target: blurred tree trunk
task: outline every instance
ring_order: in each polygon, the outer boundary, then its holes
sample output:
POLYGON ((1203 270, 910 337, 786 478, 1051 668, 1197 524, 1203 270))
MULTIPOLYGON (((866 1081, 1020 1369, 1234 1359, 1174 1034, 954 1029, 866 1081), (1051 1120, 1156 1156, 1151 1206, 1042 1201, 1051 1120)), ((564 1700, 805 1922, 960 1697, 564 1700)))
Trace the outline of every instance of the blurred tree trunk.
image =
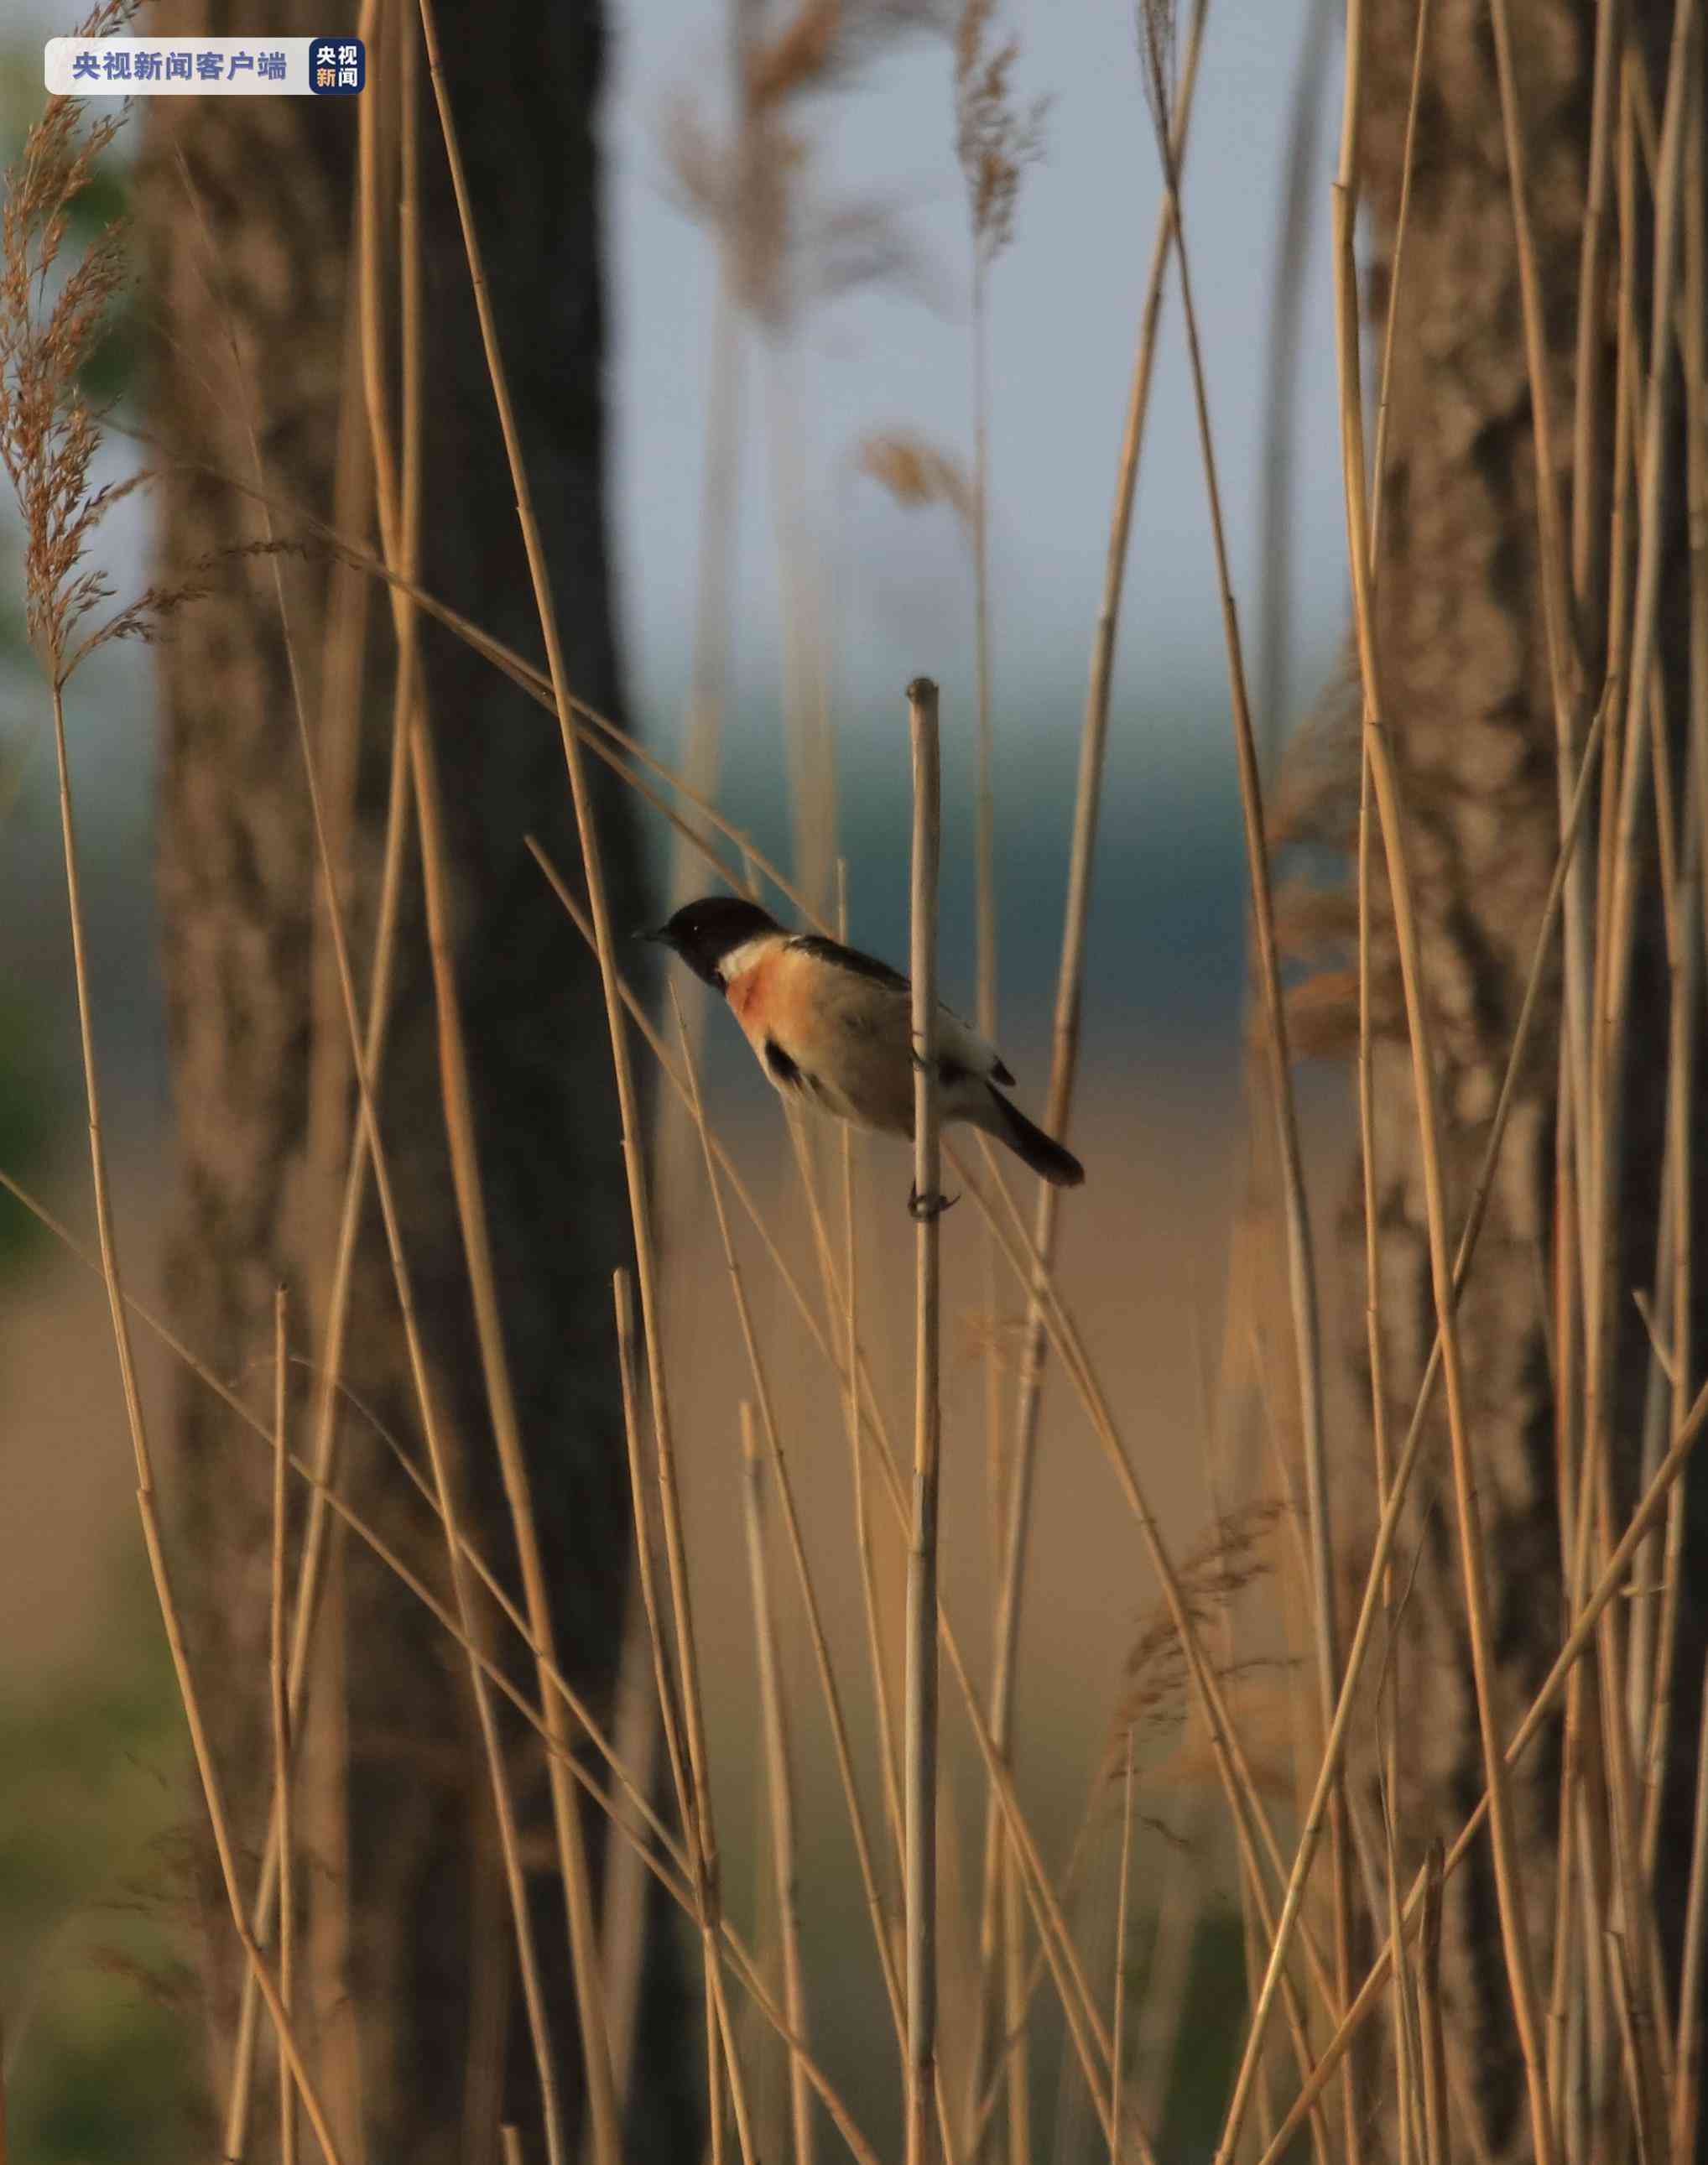
MULTIPOLYGON (((1433 1027, 1455 1241, 1489 1132, 1559 840, 1555 730, 1539 564, 1536 455, 1514 219, 1488 0, 1432 0, 1400 294, 1377 610, 1383 695, 1401 775, 1433 1027)), ((1558 1651, 1564 1595, 1557 1449, 1556 1357, 1572 1357, 1582 1405, 1582 1348, 1554 1345, 1554 1269, 1576 1235, 1556 1219, 1562 987, 1557 945, 1534 1050, 1523 1074, 1461 1320, 1469 1428, 1488 1547, 1501 1735, 1510 1736, 1558 1651)), ((1572 471, 1578 303, 1588 176, 1596 10, 1589 0, 1510 0, 1561 493, 1590 488, 1604 534, 1610 498, 1616 254, 1595 310, 1593 464, 1572 471)), ((1440 1393, 1404 1540, 1401 1579, 1417 1555, 1403 1640, 1400 1870, 1407 1888, 1432 1835, 1452 1840, 1484 1788, 1445 1424, 1440 1393)), ((1615 1496, 1626 1509, 1635 1492, 1652 1356, 1632 1292, 1653 1286, 1664 1130, 1668 988, 1653 796, 1646 803, 1618 1262, 1616 1376, 1610 1422, 1615 1496)), ((1396 1451, 1413 1408, 1435 1324, 1418 1125, 1391 918, 1379 881, 1374 928, 1380 998, 1374 1061, 1387 1420, 1396 1451)), ((1530 2131, 1486 1835, 1448 1888, 1442 1962, 1451 2035, 1484 2141, 1497 2157, 1527 2153, 1530 2131)), ((1655 1904, 1675 1991, 1704 1654, 1707 1482, 1692 1483, 1655 1904)), ((1416 0, 1386 0, 1368 10, 1363 183, 1372 222, 1371 366, 1378 366, 1399 207, 1417 20, 1416 0)), ((1526 1761, 1516 1789, 1529 1935, 1545 2010, 1551 1981, 1562 1731, 1555 1721, 1526 1761)), ((1660 682, 1677 794, 1684 789, 1688 653, 1682 452, 1667 458, 1670 567, 1661 603, 1660 682)), ((1628 0, 1626 29, 1659 110, 1674 11, 1667 0, 1628 0)), ((1608 655, 1605 545, 1579 595, 1579 646, 1592 708, 1608 655)), ((1693 1388, 1703 1369, 1705 1224, 1697 1224, 1693 1388)), ((1345 1249, 1363 1283, 1362 1192, 1343 1220, 1345 1249)), ((1372 1826, 1381 1825, 1373 1780, 1363 1794, 1372 1826)), ((1649 298, 1633 296, 1646 351, 1649 298)), ((1368 1402, 1358 1300, 1360 1388, 1368 1402)))
MULTIPOLYGON (((203 97, 155 103, 140 199, 153 267, 152 424, 163 445, 158 577, 211 583, 162 652, 160 874, 181 1170, 169 1277, 173 1323, 212 1367, 268 1406, 272 1288, 287 1287, 293 1350, 319 1358, 355 1102, 273 577, 279 562, 363 1000, 369 981, 388 793, 393 638, 384 593, 319 555, 234 557, 264 534, 257 508, 223 477, 253 482, 250 410, 281 535, 305 535, 299 509, 376 535, 354 336, 355 101, 203 97)), ((556 724, 446 634, 423 625, 423 664, 452 861, 454 938, 505 1329, 565 1668, 601 1710, 611 1707, 632 1545, 612 1330, 611 1272, 630 1254, 619 1128, 594 966, 523 846, 535 831, 573 879, 578 856, 556 724)), ((364 1545, 340 1537, 308 1690, 299 1878, 310 2047, 349 2160, 495 2157, 500 2119, 519 2120, 538 2157, 538 2104, 465 1657, 364 1545)), ((605 39, 598 0, 553 9, 446 0, 441 30, 493 301, 550 559, 571 682, 604 712, 621 714, 607 543, 603 234, 595 130, 605 39)), ((531 654, 540 642, 424 63, 419 77, 424 317, 423 585, 500 638, 531 654)), ((433 993, 412 840, 379 1104, 419 1319, 472 1535, 513 1584, 515 1559, 490 1433, 445 1142, 433 993)), ((179 1400, 176 1537, 248 1887, 255 1885, 268 1795, 268 1458, 208 1393, 187 1379, 179 1400)), ((425 1465, 393 1285, 371 1183, 356 1267, 336 1482, 444 1597, 444 1544, 374 1433, 378 1423, 425 1465)), ((651 1920, 628 2154, 679 2157, 696 2142, 673 1941, 651 1920)), ((542 1754, 514 1721, 506 1730, 572 2136, 581 2067, 542 1754)), ((223 2112, 240 1967, 205 1857, 214 2091, 223 2112)), ((188 0, 150 31, 304 34, 327 29, 325 10, 287 0, 256 11, 188 0)), ((604 788, 598 806, 617 922, 641 912, 639 838, 628 804, 604 788)), ((402 38, 420 33, 407 6, 371 44, 369 99, 397 83, 402 38)), ((295 1439, 307 1448, 313 1389, 293 1382, 295 1439)), ((271 2117, 257 2110, 250 2154, 271 2154, 271 2117)), ((604 1831, 587 1815, 597 1873, 604 1831)))

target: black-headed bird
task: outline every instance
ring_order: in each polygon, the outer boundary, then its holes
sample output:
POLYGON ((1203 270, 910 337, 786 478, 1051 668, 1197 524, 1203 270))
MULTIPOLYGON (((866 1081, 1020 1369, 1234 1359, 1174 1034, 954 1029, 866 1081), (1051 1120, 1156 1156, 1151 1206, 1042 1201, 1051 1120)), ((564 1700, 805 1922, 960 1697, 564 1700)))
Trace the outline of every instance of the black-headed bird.
MULTIPOLYGON (((640 935, 668 946, 705 982, 722 993, 770 1079, 781 1094, 862 1127, 912 1139, 915 1109, 910 986, 907 978, 878 960, 824 937, 790 933, 750 900, 719 895, 688 903, 657 931, 640 935)), ((1011 1086, 1015 1079, 993 1046, 940 1003, 936 1046, 941 1122, 970 1124, 1008 1146, 1035 1172, 1057 1186, 1079 1186, 1084 1168, 1068 1150, 1025 1118, 997 1086, 1011 1086)))

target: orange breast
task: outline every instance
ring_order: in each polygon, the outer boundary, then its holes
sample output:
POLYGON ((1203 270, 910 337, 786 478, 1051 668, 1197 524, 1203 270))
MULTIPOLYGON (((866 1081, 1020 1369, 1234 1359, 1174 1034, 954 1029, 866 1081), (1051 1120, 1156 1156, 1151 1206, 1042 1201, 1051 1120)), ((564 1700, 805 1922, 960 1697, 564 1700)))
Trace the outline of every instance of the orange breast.
POLYGON ((766 1040, 771 1039, 802 1065, 813 1066, 813 1050, 824 1026, 816 1015, 814 968, 809 958, 780 946, 766 954, 756 964, 732 980, 725 989, 728 1003, 753 1047, 762 1059, 766 1040))
POLYGON ((757 1046, 763 1040, 768 1009, 775 995, 778 956, 775 951, 763 956, 758 963, 730 981, 725 989, 728 1004, 747 1035, 757 1046))

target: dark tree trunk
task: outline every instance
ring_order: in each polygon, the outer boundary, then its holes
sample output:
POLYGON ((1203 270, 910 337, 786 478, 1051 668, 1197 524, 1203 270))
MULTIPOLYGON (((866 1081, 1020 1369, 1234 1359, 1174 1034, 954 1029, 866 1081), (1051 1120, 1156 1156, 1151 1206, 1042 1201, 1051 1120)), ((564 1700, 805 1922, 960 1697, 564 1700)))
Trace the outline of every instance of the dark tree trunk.
MULTIPOLYGON (((150 414, 165 451, 159 577, 212 581, 163 652, 160 877, 182 1172, 169 1273, 174 1324, 213 1367, 266 1401, 273 1286, 287 1286, 295 1350, 318 1356, 354 1104, 271 559, 224 557, 262 536, 259 512, 225 477, 255 478, 243 403, 250 400, 280 534, 333 514, 342 427, 366 450, 359 404, 345 395, 357 114, 352 100, 205 98, 156 103, 141 192, 157 313, 150 414)), ((445 633, 424 627, 422 654, 452 863, 454 940, 504 1321, 564 1667, 600 1709, 611 1701, 631 1546, 611 1323, 610 1273, 630 1252, 618 1122, 594 967, 523 846, 537 832, 573 878, 577 857, 561 751, 552 720, 445 633)), ((340 1540, 309 1690, 302 1869, 306 1966, 319 1958, 309 2039, 350 2159, 494 2157, 500 2118, 537 2128, 537 2096, 510 1971, 509 1920, 464 1657, 360 1543, 340 1540)), ((576 691, 620 714, 607 543, 602 229, 595 127, 605 37, 594 0, 550 11, 506 1, 440 9, 472 196, 576 691)), ((501 639, 536 654, 540 637, 424 64, 419 109, 426 315, 422 583, 501 639)), ((472 1533, 507 1581, 515 1562, 490 1434, 445 1143, 432 987, 413 844, 379 1104, 418 1309, 472 1533)), ((210 1396, 187 1383, 181 1398, 176 1533, 221 1765, 253 1885, 266 1799, 267 1459, 210 1396)), ((314 554, 282 559, 290 631, 336 832, 345 907, 366 997, 388 793, 392 647, 385 596, 314 554), (353 617, 366 610, 368 661, 348 701, 336 693, 353 617)), ((425 1463, 389 1262, 372 1200, 361 1235, 344 1379, 366 1413, 340 1415, 337 1482, 443 1595, 444 1546, 373 1433, 370 1415, 425 1463)), ((640 2018, 631 2156, 680 2155, 696 2141, 672 1948, 656 1920, 640 2018)), ((542 1757, 518 1724, 508 1730, 571 2133, 581 2068, 542 1757)), ((640 914, 639 838, 628 805, 604 789, 598 809, 616 920, 640 914)), ((222 2108, 240 1973, 230 1936, 210 1911, 213 2077, 222 2108)), ((208 3, 150 29, 256 34, 255 12, 208 3)), ((370 54, 372 97, 419 25, 409 8, 370 54)), ((264 27, 285 34, 325 30, 325 10, 276 0, 264 27)), ((304 1435, 313 1389, 299 1385, 292 1406, 304 1435)))
MULTIPOLYGON (((1400 287, 1377 625, 1384 699, 1401 774, 1422 932, 1455 1240, 1485 1145, 1559 840, 1555 740, 1537 537, 1537 467, 1514 220, 1488 0, 1433 0, 1400 287)), ((1562 995, 1555 961, 1461 1315, 1469 1430, 1488 1550, 1501 1734, 1510 1736, 1559 1650, 1563 1598, 1552 1305, 1559 1238, 1556 1187, 1562 995)), ((1593 472, 1570 471, 1596 9, 1585 0, 1512 0, 1512 17, 1562 493, 1593 486, 1605 507, 1611 477, 1610 420, 1598 431, 1593 472)), ((1400 1872, 1407 1887, 1431 1836, 1455 1836, 1484 1788, 1445 1425, 1439 1395, 1404 1551, 1419 1555, 1404 1636, 1400 1872)), ((1648 859, 1637 938, 1618 1267, 1616 1372, 1610 1423, 1615 1492, 1626 1509, 1634 1493, 1651 1352, 1632 1294, 1653 1284, 1664 1127, 1668 984, 1652 800, 1644 814, 1648 859)), ((1405 1435, 1434 1329, 1422 1164, 1391 919, 1379 895, 1374 930, 1384 998, 1375 1055, 1381 1289, 1389 1430, 1405 1435)), ((1483 2139, 1498 2157, 1527 2153, 1530 2131, 1486 1836, 1447 1891, 1442 1961, 1446 2001, 1483 2139)), ((1675 1981, 1705 1644, 1705 1483, 1692 1483, 1656 1907, 1675 1981)), ((1363 185, 1373 219, 1373 316, 1382 323, 1398 212, 1417 13, 1415 0, 1387 0, 1369 10, 1363 185)), ((1516 1788, 1528 1928, 1545 2004, 1551 1973, 1561 1733, 1556 1721, 1526 1759, 1516 1788)), ((1683 777, 1687 682, 1682 456, 1669 459, 1669 576, 1662 598, 1660 673, 1676 777, 1683 777)), ((1664 0, 1632 0, 1626 17, 1659 104, 1673 13, 1664 0)), ((1592 703, 1607 654, 1605 566, 1590 579, 1577 633, 1592 703)), ((1596 356, 1602 415, 1610 418, 1615 288, 1609 282, 1596 356)), ((1344 1235, 1363 1280, 1362 1196, 1348 1209, 1344 1235)), ((1698 1265, 1695 1372, 1705 1343, 1698 1265)))

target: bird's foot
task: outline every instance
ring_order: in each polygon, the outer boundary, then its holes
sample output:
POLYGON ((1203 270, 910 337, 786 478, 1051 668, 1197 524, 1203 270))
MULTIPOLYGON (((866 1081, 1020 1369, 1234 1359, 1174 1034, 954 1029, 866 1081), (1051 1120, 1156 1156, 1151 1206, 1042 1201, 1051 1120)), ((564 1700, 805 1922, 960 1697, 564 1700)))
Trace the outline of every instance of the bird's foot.
POLYGON ((919 1194, 916 1184, 911 1184, 908 1204, 909 1214, 917 1221, 925 1222, 939 1217, 962 1198, 958 1196, 947 1196, 941 1193, 923 1197, 919 1194))

